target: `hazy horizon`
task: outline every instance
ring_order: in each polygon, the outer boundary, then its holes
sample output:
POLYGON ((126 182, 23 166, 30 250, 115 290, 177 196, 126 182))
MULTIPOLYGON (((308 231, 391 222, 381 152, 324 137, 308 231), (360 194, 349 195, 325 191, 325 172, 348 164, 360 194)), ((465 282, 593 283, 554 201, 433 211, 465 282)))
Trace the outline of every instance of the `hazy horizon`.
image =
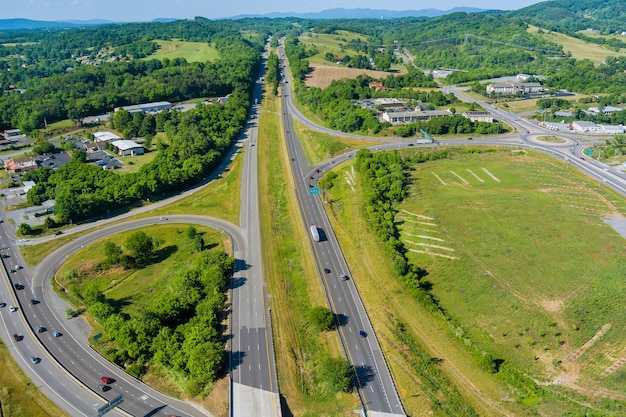
POLYGON ((121 22, 142 21, 149 21, 159 18, 191 19, 197 16, 213 19, 224 18, 245 14, 266 14, 274 12, 285 13, 315 13, 325 10, 337 8, 354 9, 380 9, 400 11, 430 9, 447 10, 457 7, 468 7, 484 9, 516 10, 540 2, 536 0, 512 0, 506 3, 496 0, 445 0, 436 3, 412 0, 397 0, 391 5, 382 4, 378 1, 370 0, 346 0, 342 1, 320 0, 312 1, 306 0, 294 5, 294 1, 282 0, 268 0, 264 2, 252 2, 248 0, 233 0, 216 7, 205 0, 110 0, 104 3, 97 0, 13 0, 3 7, 3 19, 20 18, 47 21, 91 20, 98 19, 121 22))

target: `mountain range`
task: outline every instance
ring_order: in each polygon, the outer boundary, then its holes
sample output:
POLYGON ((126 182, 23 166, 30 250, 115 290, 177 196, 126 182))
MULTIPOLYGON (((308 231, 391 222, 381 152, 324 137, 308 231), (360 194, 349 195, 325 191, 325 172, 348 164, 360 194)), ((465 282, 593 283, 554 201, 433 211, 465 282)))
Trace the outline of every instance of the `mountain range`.
MULTIPOLYGON (((265 14, 245 14, 230 17, 226 19, 258 18, 285 18, 289 17, 314 20, 331 19, 390 19, 406 17, 434 17, 459 12, 472 13, 486 11, 482 9, 467 7, 459 7, 448 10, 428 9, 398 11, 361 8, 353 9, 336 8, 322 11, 316 13, 276 12, 265 14)), ((45 21, 17 18, 13 19, 0 19, 0 31, 47 29, 65 29, 110 24, 128 23, 97 19, 91 20, 45 21)), ((164 22, 178 20, 169 18, 152 19, 153 22, 164 22)))

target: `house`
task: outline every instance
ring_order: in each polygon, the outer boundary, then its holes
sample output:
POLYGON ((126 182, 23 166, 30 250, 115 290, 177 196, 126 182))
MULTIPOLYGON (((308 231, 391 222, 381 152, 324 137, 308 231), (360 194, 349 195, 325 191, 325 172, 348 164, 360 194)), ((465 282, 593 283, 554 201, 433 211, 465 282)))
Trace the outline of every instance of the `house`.
POLYGON ((87 153, 92 153, 97 151, 100 150, 99 144, 94 142, 89 142, 85 144, 85 149, 87 153))
POLYGON ((489 112, 483 111, 470 111, 462 113, 462 115, 470 120, 470 121, 475 122, 485 122, 492 123, 493 121, 493 117, 489 112))
POLYGON ((21 158, 17 158, 4 160, 4 165, 7 172, 11 173, 18 173, 30 171, 38 168, 37 161, 32 157, 23 157, 21 158))
POLYGON ((377 81, 373 81, 369 83, 369 88, 373 89, 376 91, 386 91, 390 90, 381 83, 382 82, 377 81))
POLYGON ((99 142, 103 143, 122 139, 122 138, 110 132, 102 131, 98 131, 100 132, 94 132, 93 134, 94 138, 94 142, 99 142))
POLYGON ((116 112, 122 109, 132 114, 142 112, 140 113, 158 112, 166 110, 171 110, 172 106, 171 102, 163 101, 158 101, 160 102, 147 103, 136 105, 118 107, 113 110, 116 112))
POLYGON ((144 150, 143 146, 132 141, 128 140, 119 140, 111 143, 111 145, 117 148, 119 155, 124 156, 135 156, 144 154, 144 150))
POLYGON ((9 138, 22 135, 22 132, 18 129, 8 129, 4 131, 3 134, 6 138, 9 138))

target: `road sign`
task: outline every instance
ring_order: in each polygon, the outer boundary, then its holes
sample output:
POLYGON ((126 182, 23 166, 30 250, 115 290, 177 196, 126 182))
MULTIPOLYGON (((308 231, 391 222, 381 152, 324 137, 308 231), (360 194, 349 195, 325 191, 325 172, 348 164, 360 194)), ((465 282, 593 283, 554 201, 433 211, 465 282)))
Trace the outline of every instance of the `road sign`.
POLYGON ((585 149, 585 154, 588 155, 593 155, 594 153, 594 149, 587 149, 586 151, 585 149))
POLYGON ((319 194, 319 188, 317 187, 311 187, 310 189, 310 193, 311 195, 315 195, 319 194))
POLYGON ((123 394, 121 394, 116 397, 111 400, 111 401, 97 409, 97 417, 101 417, 108 412, 124 401, 123 396, 123 394))

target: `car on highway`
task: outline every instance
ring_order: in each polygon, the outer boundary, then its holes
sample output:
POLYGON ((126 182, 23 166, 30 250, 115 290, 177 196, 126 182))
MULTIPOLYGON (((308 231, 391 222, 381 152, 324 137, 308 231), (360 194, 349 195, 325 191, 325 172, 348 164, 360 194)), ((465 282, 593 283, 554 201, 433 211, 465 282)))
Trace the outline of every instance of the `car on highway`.
POLYGON ((581 160, 585 160, 585 158, 584 157, 580 157, 581 160))
POLYGON ((25 288, 21 283, 15 283, 14 286, 16 290, 21 290, 25 288))
POLYGON ((17 342, 21 340, 21 336, 17 334, 13 334, 12 336, 15 342, 17 342))
POLYGON ((9 308, 11 312, 13 312, 17 311, 17 307, 11 305, 9 308))
POLYGON ((38 333, 42 333, 46 331, 47 329, 45 327, 41 326, 37 326, 37 331, 38 333))
POLYGON ((114 382, 114 379, 106 376, 102 376, 101 379, 102 382, 106 384, 110 384, 114 382))
POLYGON ((2 302, 0 302, 0 308, 2 308, 6 307, 6 303, 2 302))
POLYGON ((331 272, 330 269, 326 268, 323 269, 325 273, 329 274, 331 272))
POLYGON ((347 280, 350 278, 345 274, 340 274, 340 279, 343 280, 347 280))
POLYGON ((10 273, 14 273, 17 271, 14 269, 10 269, 9 271, 10 273))
POLYGON ((57 331, 53 331, 53 333, 52 333, 54 337, 59 337, 63 334, 57 331))
POLYGON ((63 232, 59 230, 60 231, 57 231, 53 234, 55 235, 59 235, 63 234, 63 232))
POLYGON ((361 330, 360 329, 359 334, 362 337, 366 337, 367 335, 367 333, 365 331, 361 330))
POLYGON ((33 305, 39 304, 40 302, 39 300, 35 299, 31 299, 30 302, 33 305))
POLYGON ((103 392, 105 392, 111 389, 111 387, 107 385, 103 384, 99 384, 98 387, 99 390, 103 392))
POLYGON ((41 362, 41 359, 37 357, 33 356, 30 359, 30 360, 33 364, 37 364, 41 362))
POLYGON ((22 269, 22 266, 18 265, 15 265, 15 270, 19 270, 22 269))
POLYGON ((162 221, 166 221, 169 220, 165 217, 160 217, 159 220, 162 221))

